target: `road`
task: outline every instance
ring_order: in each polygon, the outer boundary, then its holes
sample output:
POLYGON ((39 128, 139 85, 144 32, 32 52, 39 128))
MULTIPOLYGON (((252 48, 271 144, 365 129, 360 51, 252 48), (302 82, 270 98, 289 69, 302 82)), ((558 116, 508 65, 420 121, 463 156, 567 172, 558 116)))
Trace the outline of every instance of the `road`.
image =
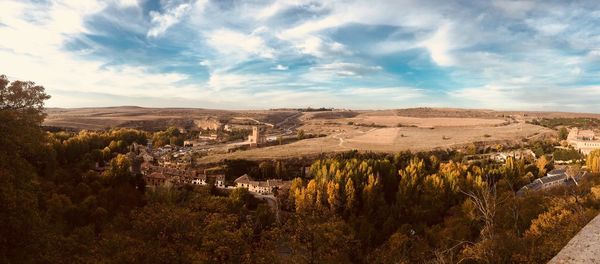
POLYGON ((279 206, 277 198, 273 195, 264 195, 256 193, 250 192, 255 198, 266 201, 268 205, 273 211, 275 213, 276 221, 279 222, 279 206))
POLYGON ((274 125, 270 123, 260 121, 256 119, 248 117, 235 117, 232 119, 243 120, 250 120, 255 122, 260 125, 265 125, 269 126, 274 127, 274 125))
MULTIPOLYGON (((282 127, 283 125, 287 123, 291 120, 297 117, 302 115, 302 112, 298 112, 294 114, 287 117, 283 120, 275 125, 275 127, 282 127)), ((293 133, 293 129, 299 126, 301 124, 296 124, 295 122, 292 126, 286 129, 283 130, 285 130, 285 134, 291 134, 293 133)))

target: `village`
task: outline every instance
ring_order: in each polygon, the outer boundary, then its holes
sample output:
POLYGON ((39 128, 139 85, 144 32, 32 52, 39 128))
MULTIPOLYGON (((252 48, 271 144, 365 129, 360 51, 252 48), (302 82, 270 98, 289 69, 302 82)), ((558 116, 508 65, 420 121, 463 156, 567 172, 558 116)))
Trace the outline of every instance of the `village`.
MULTIPOLYGON (((200 134, 197 140, 186 140, 183 146, 165 145, 154 149, 150 142, 145 146, 134 143, 130 148, 128 155, 132 165, 130 172, 143 175, 146 183, 146 187, 151 188, 181 186, 185 184, 203 186, 213 185, 217 188, 224 190, 229 190, 237 188, 246 188, 252 194, 259 196, 271 196, 278 190, 282 191, 290 189, 291 181, 276 179, 267 179, 262 181, 254 180, 247 174, 239 175, 235 180, 227 182, 223 166, 217 166, 201 168, 194 165, 194 155, 200 151, 213 150, 224 146, 229 150, 243 148, 255 148, 263 146, 274 140, 275 136, 264 136, 265 127, 251 126, 252 131, 245 141, 224 144, 217 141, 218 137, 216 133, 207 136, 200 134), (194 149, 194 145, 201 146, 194 149)), ((205 129, 232 131, 227 125, 222 127, 209 124, 205 129)), ((179 132, 184 133, 183 128, 179 132)))
MULTIPOLYGON (((167 145, 154 148, 150 142, 145 146, 134 144, 129 155, 133 159, 141 161, 140 167, 131 171, 143 175, 148 188, 180 186, 185 184, 204 186, 213 185, 217 188, 224 190, 229 190, 237 188, 246 188, 251 193, 258 196, 271 196, 278 191, 284 191, 289 189, 291 184, 290 180, 275 179, 255 180, 247 174, 237 175, 235 179, 227 181, 222 166, 205 167, 195 165, 194 159, 198 157, 198 153, 205 155, 221 152, 239 151, 267 146, 285 137, 291 139, 296 137, 293 133, 293 127, 277 130, 273 124, 247 125, 243 127, 251 132, 246 139, 233 142, 224 142, 219 139, 219 131, 229 132, 236 128, 206 119, 196 123, 201 131, 207 131, 211 133, 200 133, 196 139, 186 139, 183 146, 167 145)), ((521 194, 527 191, 537 191, 559 186, 576 185, 578 181, 587 175, 586 168, 572 164, 573 160, 564 160, 554 159, 556 167, 544 176, 533 181, 519 190, 516 194, 521 194)), ((583 155, 589 154, 593 149, 600 148, 600 142, 592 130, 581 130, 572 127, 566 141, 567 146, 559 146, 555 148, 579 151, 583 155)), ((515 149, 509 150, 464 156, 466 161, 488 160, 499 163, 504 163, 508 158, 536 160, 536 154, 530 149, 515 149)), ((301 169, 308 171, 307 167, 301 169)))

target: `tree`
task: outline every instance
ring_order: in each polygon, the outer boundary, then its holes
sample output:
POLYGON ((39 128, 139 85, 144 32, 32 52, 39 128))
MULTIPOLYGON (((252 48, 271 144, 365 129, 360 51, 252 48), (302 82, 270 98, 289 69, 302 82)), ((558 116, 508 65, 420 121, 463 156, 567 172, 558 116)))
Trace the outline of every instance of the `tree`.
POLYGON ((289 192, 290 199, 293 200, 294 197, 293 197, 296 192, 301 190, 303 186, 303 182, 302 178, 294 178, 292 181, 289 192))
POLYGON ((130 170, 131 165, 129 160, 126 155, 120 154, 114 158, 110 161, 109 166, 104 172, 104 176, 111 179, 122 182, 129 180, 132 176, 130 170))
POLYGON ((346 203, 345 207, 346 211, 347 214, 351 214, 356 208, 357 199, 356 195, 356 191, 352 178, 348 178, 345 187, 346 203))
POLYGON ((596 173, 600 172, 600 150, 593 150, 588 156, 586 160, 586 164, 589 169, 593 172, 596 173))
POLYGON ((239 208, 248 204, 252 197, 247 188, 235 188, 230 192, 229 196, 233 203, 239 208))
POLYGON ((339 219, 335 218, 324 219, 311 216, 296 219, 295 223, 293 223, 293 233, 292 237, 293 241, 292 248, 294 261, 291 263, 351 263, 353 253, 356 249, 356 243, 353 230, 346 223, 339 219))
POLYGON ((277 161, 275 164, 275 174, 276 178, 282 179, 286 177, 286 174, 287 170, 284 162, 282 161, 277 161))
POLYGON ((473 191, 465 192, 465 193, 473 204, 477 212, 479 218, 483 223, 483 227, 481 230, 480 241, 474 245, 467 251, 471 258, 486 261, 491 261, 497 258, 495 252, 496 250, 494 244, 496 237, 496 213, 499 202, 497 198, 496 186, 490 183, 488 183, 479 188, 477 188, 473 191))
POLYGON ((36 165, 48 162, 48 156, 40 156, 44 147, 45 137, 39 126, 45 116, 43 111, 44 101, 51 97, 44 92, 44 87, 31 82, 16 81, 10 82, 5 75, 0 75, 0 208, 0 238, 0 262, 34 262, 39 253, 43 238, 41 230, 43 224, 38 202, 38 185, 36 165))
POLYGON ((304 130, 301 129, 297 131, 297 139, 301 140, 304 139, 305 135, 305 134, 304 130))
POLYGON ((43 112, 44 106, 44 102, 51 97, 45 93, 45 88, 30 81, 16 81, 10 82, 5 75, 0 75, 0 110, 9 110, 18 111, 36 116, 38 117, 37 121, 41 122, 45 116, 43 112))
POLYGON ((276 169, 271 162, 267 161, 264 161, 259 164, 260 176, 259 178, 262 179, 273 179, 276 173, 276 169))
POLYGON ((568 136, 569 132, 566 127, 565 128, 564 126, 559 129, 559 140, 566 140, 568 136))
POLYGON ((343 207, 343 202, 341 198, 340 191, 340 187, 339 183, 331 181, 327 184, 327 199, 329 206, 329 207, 332 212, 339 213, 343 207))
POLYGON ((538 169, 538 177, 541 177, 545 175, 547 171, 547 169, 549 165, 549 161, 544 154, 541 157, 536 160, 536 166, 538 169))

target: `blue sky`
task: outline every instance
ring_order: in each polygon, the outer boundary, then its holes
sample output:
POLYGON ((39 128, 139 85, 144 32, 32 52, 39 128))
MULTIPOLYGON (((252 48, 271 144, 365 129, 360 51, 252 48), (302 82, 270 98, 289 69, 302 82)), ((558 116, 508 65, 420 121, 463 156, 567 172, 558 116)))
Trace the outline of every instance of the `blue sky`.
POLYGON ((0 72, 12 79, 28 79, 44 85, 53 97, 47 104, 52 107, 71 107, 124 105, 242 109, 319 106, 361 109, 401 108, 417 106, 600 112, 600 20, 600 5, 595 1, 517 1, 423 0, 367 1, 339 0, 320 1, 292 0, 281 1, 235 0, 102 0, 52 1, 0 0, 0 72))

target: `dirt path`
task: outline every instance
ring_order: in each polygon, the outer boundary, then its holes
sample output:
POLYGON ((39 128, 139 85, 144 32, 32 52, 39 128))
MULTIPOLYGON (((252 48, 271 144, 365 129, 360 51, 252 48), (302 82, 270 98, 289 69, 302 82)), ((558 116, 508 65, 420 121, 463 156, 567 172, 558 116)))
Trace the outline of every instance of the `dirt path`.
POLYGON ((339 134, 334 134, 332 137, 339 140, 339 144, 336 146, 343 147, 345 146, 343 146, 344 142, 345 142, 343 137, 340 136, 345 133, 337 133, 339 134))

